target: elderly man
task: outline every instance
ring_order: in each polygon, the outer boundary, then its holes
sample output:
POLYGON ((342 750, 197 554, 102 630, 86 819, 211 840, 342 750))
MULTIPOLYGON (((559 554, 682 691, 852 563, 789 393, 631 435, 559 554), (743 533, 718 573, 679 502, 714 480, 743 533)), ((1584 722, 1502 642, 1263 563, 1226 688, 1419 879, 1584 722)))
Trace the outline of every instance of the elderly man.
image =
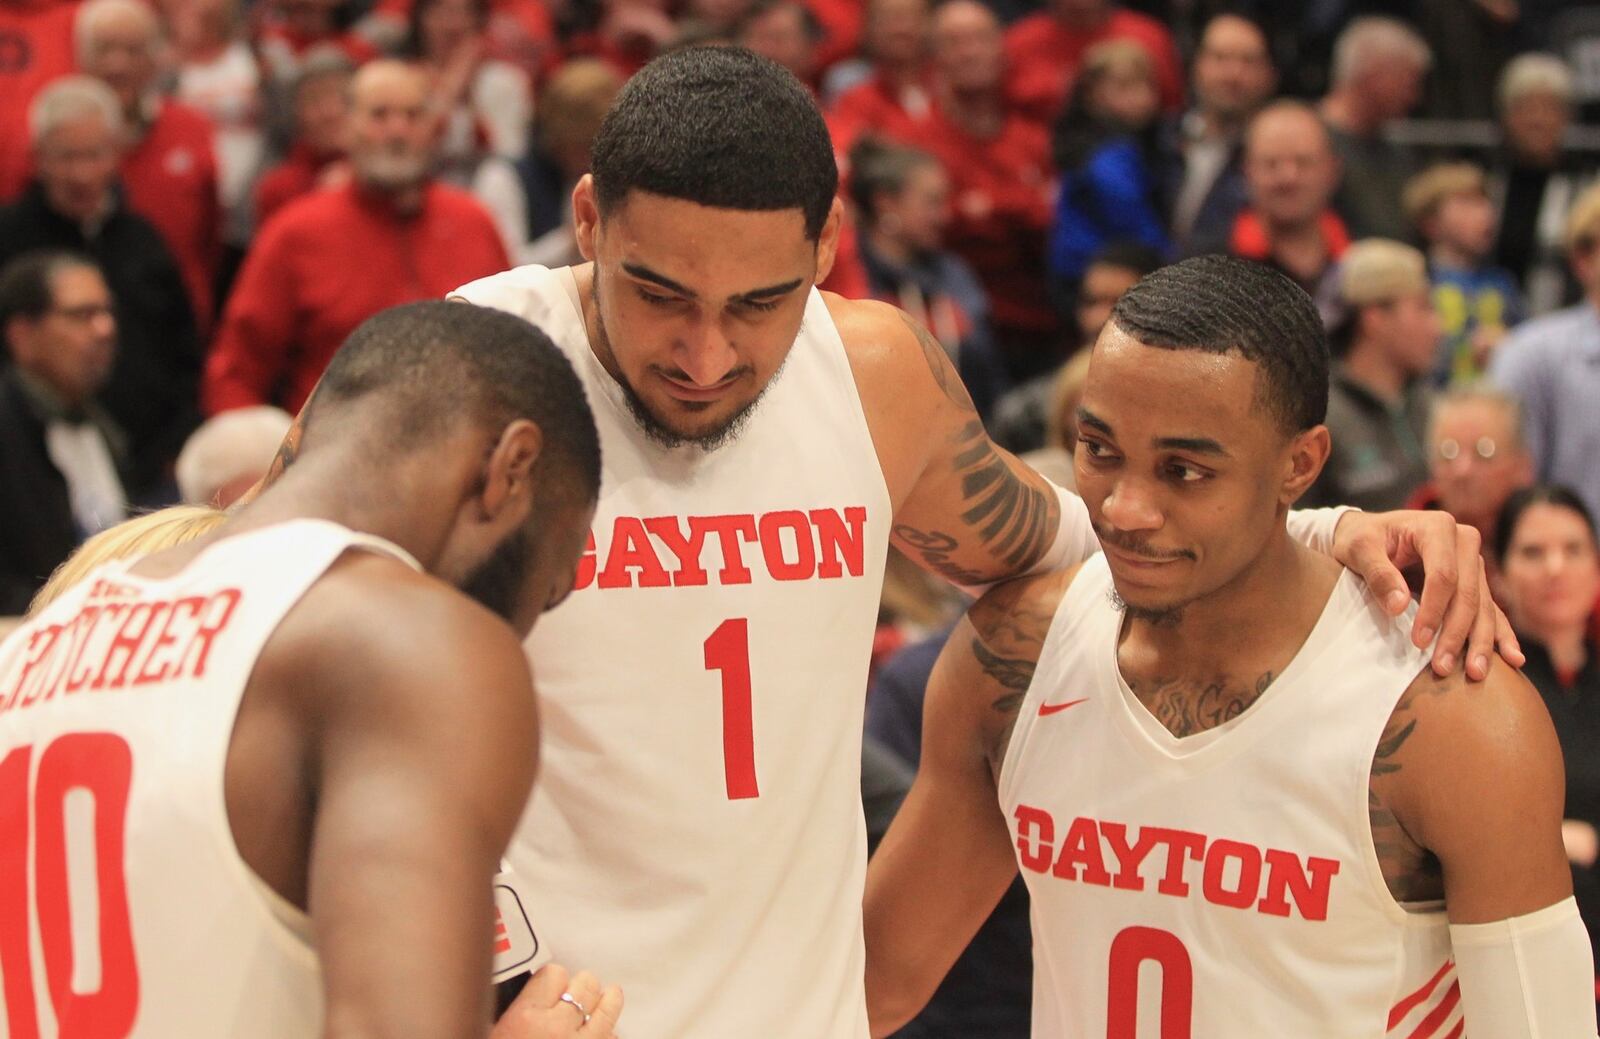
POLYGON ((462 282, 503 269, 509 264, 501 237, 487 211, 466 193, 436 182, 431 175, 433 148, 427 115, 427 84, 419 72, 399 62, 377 61, 361 68, 352 82, 348 141, 354 177, 347 185, 300 198, 281 209, 258 238, 239 275, 205 373, 202 402, 208 414, 258 404, 274 404, 298 411, 338 346, 360 322, 388 306, 443 295, 462 282))
POLYGON ((98 268, 85 257, 61 251, 39 251, 17 258, 0 271, 0 335, 11 363, 0 368, 0 501, 7 503, 0 511, 0 616, 22 613, 42 583, 82 539, 125 518, 125 497, 118 469, 122 436, 95 398, 110 373, 115 354, 116 328, 110 291, 98 268))
POLYGON ((159 73, 158 52, 163 43, 161 26, 151 6, 138 0, 88 0, 81 9, 75 28, 80 70, 105 82, 116 94, 128 126, 129 140, 119 168, 130 208, 155 224, 179 264, 201 329, 209 329, 213 314, 214 284, 220 252, 220 202, 214 146, 215 127, 203 112, 165 97, 155 88, 159 73))
POLYGON ((1257 24, 1239 15, 1224 12, 1207 22, 1194 58, 1193 74, 1194 106, 1171 126, 1171 150, 1164 188, 1171 201, 1172 231, 1182 253, 1195 240, 1215 239, 1226 230, 1246 202, 1243 168, 1243 137, 1250 118, 1272 94, 1277 80, 1266 36, 1257 24))
POLYGON ((172 461, 198 420, 195 402, 200 363, 193 313, 180 271, 156 227, 125 207, 116 188, 120 148, 125 132, 123 109, 111 89, 96 79, 75 76, 60 79, 39 94, 31 111, 32 142, 37 179, 20 201, 0 210, 0 266, 24 252, 41 248, 65 249, 85 253, 98 264, 112 292, 119 331, 119 351, 101 400, 126 435, 129 450, 128 493, 135 502, 160 500, 172 461))
POLYGON ((1422 79, 1431 64, 1431 51, 1418 34, 1400 21, 1381 17, 1362 17, 1352 22, 1335 42, 1331 88, 1318 107, 1330 131, 1334 147, 1344 166, 1344 178, 1336 203, 1357 237, 1376 236, 1403 239, 1411 233, 1400 202, 1406 181, 1414 171, 1410 155, 1383 137, 1384 127, 1408 114, 1419 99, 1422 79))
POLYGON ((1193 253, 1223 252, 1276 267, 1317 298, 1326 299, 1331 291, 1323 284, 1351 240, 1343 222, 1329 205, 1339 177, 1339 163, 1332 149, 1327 131, 1311 108, 1297 101, 1278 101, 1257 113, 1246 132, 1244 166, 1248 206, 1236 217, 1223 239, 1196 243, 1193 253))
POLYGON ((1600 401, 1600 185, 1588 189, 1574 204, 1567 225, 1566 243, 1572 269, 1587 295, 1582 303, 1521 325, 1505 339, 1490 362, 1490 378, 1522 401, 1525 409, 1525 433, 1539 482, 1566 484, 1580 494, 1593 514, 1600 511, 1600 413, 1595 404, 1600 401))
POLYGON ((1329 459, 1305 498, 1324 505, 1341 504, 1376 510, 1400 508, 1428 477, 1423 440, 1432 398, 1426 376, 1433 362, 1442 329, 1433 305, 1425 258, 1417 249, 1390 240, 1368 239, 1351 245, 1338 271, 1339 304, 1344 309, 1329 338, 1334 357, 1326 422, 1333 442, 1329 459))

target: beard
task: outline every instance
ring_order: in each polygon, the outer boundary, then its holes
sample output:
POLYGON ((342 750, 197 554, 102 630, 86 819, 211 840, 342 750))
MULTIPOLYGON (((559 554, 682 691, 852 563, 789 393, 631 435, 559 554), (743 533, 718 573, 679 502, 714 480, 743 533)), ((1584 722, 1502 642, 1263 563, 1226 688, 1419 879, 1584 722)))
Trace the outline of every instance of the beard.
POLYGON ((629 413, 646 437, 658 446, 671 450, 686 446, 692 446, 708 453, 718 450, 737 439, 754 410, 781 375, 788 359, 752 399, 715 426, 690 434, 674 429, 654 413, 623 372, 604 321, 598 290, 599 274, 597 268, 591 283, 591 297, 594 304, 597 338, 617 370, 616 381, 622 390, 629 413))
POLYGON ((387 191, 401 191, 421 185, 429 177, 430 163, 427 157, 405 152, 384 149, 362 157, 354 163, 357 175, 362 182, 372 187, 387 191))
POLYGON ((536 562, 536 533, 532 527, 524 527, 502 541, 495 549, 461 584, 462 592, 508 622, 513 622, 519 598, 536 562))
POLYGON ((1186 603, 1157 607, 1140 606, 1127 603, 1113 586, 1107 594, 1113 608, 1131 620, 1142 621, 1158 628, 1176 628, 1181 622, 1186 603))

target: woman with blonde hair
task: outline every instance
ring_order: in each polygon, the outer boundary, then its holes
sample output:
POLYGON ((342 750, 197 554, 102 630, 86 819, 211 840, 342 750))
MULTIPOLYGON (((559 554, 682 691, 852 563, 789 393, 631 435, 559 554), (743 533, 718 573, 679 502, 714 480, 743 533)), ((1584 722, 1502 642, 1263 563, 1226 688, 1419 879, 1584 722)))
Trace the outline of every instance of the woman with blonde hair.
POLYGON ((206 505, 179 505, 134 517, 101 532, 90 538, 56 569, 32 601, 26 615, 30 617, 40 612, 97 567, 115 560, 136 558, 189 542, 212 530, 228 517, 226 512, 206 505))

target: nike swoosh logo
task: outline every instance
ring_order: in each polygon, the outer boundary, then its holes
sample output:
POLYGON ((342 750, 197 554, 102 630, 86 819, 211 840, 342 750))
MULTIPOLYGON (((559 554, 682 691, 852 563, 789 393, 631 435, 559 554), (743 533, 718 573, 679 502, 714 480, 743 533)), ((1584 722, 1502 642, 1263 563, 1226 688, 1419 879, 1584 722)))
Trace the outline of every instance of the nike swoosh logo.
POLYGON ((1042 704, 1039 706, 1038 713, 1041 717, 1046 716, 1060 712, 1081 703, 1086 702, 1087 698, 1081 698, 1079 699, 1056 704, 1042 704))

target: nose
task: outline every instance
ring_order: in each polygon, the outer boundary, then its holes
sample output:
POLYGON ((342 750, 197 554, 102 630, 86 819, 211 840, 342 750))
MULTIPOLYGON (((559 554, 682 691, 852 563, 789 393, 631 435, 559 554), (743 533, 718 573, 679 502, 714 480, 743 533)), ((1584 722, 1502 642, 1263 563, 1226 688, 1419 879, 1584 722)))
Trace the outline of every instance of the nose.
POLYGON ((737 363, 737 353, 717 320, 703 320, 697 322, 676 345, 674 360, 680 369, 700 387, 712 386, 724 380, 737 363))
POLYGON ((92 329, 97 339, 108 342, 114 341, 116 332, 116 320, 112 311, 108 309, 100 313, 96 314, 92 320, 92 329))
POLYGON ((1163 517, 1153 498, 1142 485, 1140 480, 1125 478, 1117 480, 1102 506, 1102 519, 1115 530, 1128 532, 1157 530, 1163 525, 1163 517))

